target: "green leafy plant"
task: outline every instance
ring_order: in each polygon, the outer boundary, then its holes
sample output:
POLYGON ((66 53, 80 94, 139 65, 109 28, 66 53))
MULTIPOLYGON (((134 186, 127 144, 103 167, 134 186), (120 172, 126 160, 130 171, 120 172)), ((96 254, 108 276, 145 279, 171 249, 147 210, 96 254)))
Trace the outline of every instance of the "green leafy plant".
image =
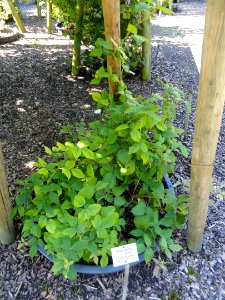
POLYGON ((92 93, 93 99, 102 111, 101 119, 87 124, 83 123, 63 129, 69 136, 69 140, 63 144, 58 142, 52 149, 45 147, 48 157, 47 161, 41 158, 35 163, 36 171, 19 183, 23 187, 18 190, 16 199, 17 207, 12 210, 11 218, 18 212, 23 222, 22 237, 27 238, 30 246, 30 255, 35 256, 40 245, 53 256, 54 264, 51 270, 56 274, 61 274, 72 279, 76 277, 76 270, 72 264, 78 262, 99 264, 103 267, 108 266, 112 247, 135 242, 139 253, 144 253, 145 261, 150 262, 154 255, 154 248, 159 247, 170 260, 172 256, 171 251, 178 251, 182 248, 173 241, 172 234, 175 229, 182 227, 187 211, 186 196, 177 197, 163 185, 163 174, 173 172, 176 159, 175 152, 181 152, 184 156, 188 155, 187 150, 177 138, 183 131, 174 127, 173 122, 178 104, 182 99, 182 92, 167 85, 163 85, 165 92, 161 95, 155 94, 148 98, 139 97, 134 98, 122 81, 119 86, 119 102, 114 103, 106 90, 92 93))

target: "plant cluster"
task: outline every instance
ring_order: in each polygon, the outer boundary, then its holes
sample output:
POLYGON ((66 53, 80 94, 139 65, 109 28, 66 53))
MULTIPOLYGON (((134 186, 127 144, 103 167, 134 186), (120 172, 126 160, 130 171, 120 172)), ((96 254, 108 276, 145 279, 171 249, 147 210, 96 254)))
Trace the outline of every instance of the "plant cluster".
POLYGON ((29 238, 31 256, 35 256, 40 245, 53 256, 54 264, 51 270, 56 274, 61 274, 72 279, 76 277, 76 271, 73 264, 79 262, 100 264, 103 268, 108 264, 112 247, 135 242, 139 253, 144 253, 145 261, 150 262, 154 255, 154 248, 158 247, 171 259, 171 251, 178 251, 182 248, 173 241, 172 234, 175 229, 182 226, 187 211, 186 198, 182 196, 178 198, 163 184, 163 174, 173 172, 175 160, 175 152, 180 152, 186 156, 188 152, 178 139, 181 130, 175 128, 172 122, 176 115, 177 104, 183 99, 180 91, 164 84, 165 92, 161 95, 156 94, 147 99, 142 97, 134 98, 126 88, 125 84, 121 81, 118 93, 120 97, 118 103, 113 102, 107 91, 92 93, 93 100, 97 102, 99 109, 103 110, 101 119, 87 124, 82 123, 77 126, 77 130, 67 130, 70 134, 67 142, 63 144, 58 142, 52 149, 45 146, 45 150, 49 157, 47 161, 40 158, 35 164, 36 170, 23 181, 18 182, 22 185, 16 198, 17 207, 13 210, 11 216, 18 212, 24 223, 22 234, 23 238, 29 238))

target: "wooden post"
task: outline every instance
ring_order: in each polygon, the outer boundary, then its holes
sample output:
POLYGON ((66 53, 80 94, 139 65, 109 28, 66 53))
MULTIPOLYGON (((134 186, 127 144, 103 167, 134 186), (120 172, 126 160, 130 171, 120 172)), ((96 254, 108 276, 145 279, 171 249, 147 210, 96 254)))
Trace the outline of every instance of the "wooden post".
POLYGON ((52 25, 52 2, 51 0, 47 0, 47 29, 48 33, 52 33, 53 28, 52 25))
MULTIPOLYGON (((115 51, 117 46, 121 45, 120 44, 120 0, 102 0, 103 12, 104 19, 105 37, 108 42, 112 44, 113 47, 115 51)), ((107 57, 107 64, 108 72, 115 74, 120 78, 121 78, 121 62, 114 56, 116 55, 112 55, 107 57)), ((110 92, 114 98, 116 100, 117 100, 118 82, 113 82, 113 81, 109 79, 109 88, 110 92)))
POLYGON ((84 7, 84 0, 77 0, 77 15, 76 26, 74 34, 73 56, 72 59, 72 75, 75 76, 78 74, 80 63, 81 44, 82 36, 83 23, 84 7))
POLYGON ((17 26, 21 33, 25 33, 26 31, 26 30, 19 16, 19 15, 16 10, 15 6, 13 4, 12 0, 6 0, 12 14, 13 18, 17 25, 17 26))
POLYGON ((12 243, 15 239, 15 235, 14 226, 12 221, 8 221, 8 216, 11 210, 11 205, 7 184, 5 173, 4 163, 1 145, 0 146, 0 242, 3 244, 8 244, 12 243))
POLYGON ((37 0, 37 15, 40 19, 42 15, 41 10, 40 0, 37 0))
POLYGON ((151 12, 147 11, 143 13, 143 16, 144 20, 142 24, 142 35, 147 39, 142 45, 142 58, 143 62, 142 71, 142 79, 148 81, 152 80, 151 79, 151 28, 150 17, 150 13, 151 12))
POLYGON ((205 27, 205 31, 203 45, 202 61, 200 78, 198 99, 195 126, 193 147, 191 167, 191 179, 188 236, 187 243, 190 250, 197 252, 201 250, 202 246, 203 234, 207 216, 209 196, 209 189, 215 156, 222 117, 225 97, 225 1, 221 1, 207 0, 207 5, 205 27))

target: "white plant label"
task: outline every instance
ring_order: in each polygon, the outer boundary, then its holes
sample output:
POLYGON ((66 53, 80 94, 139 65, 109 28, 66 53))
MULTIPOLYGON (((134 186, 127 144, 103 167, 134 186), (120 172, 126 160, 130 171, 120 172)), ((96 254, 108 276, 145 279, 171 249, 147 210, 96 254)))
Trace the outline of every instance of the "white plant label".
POLYGON ((139 260, 136 243, 133 243, 129 244, 113 248, 111 248, 112 257, 113 261, 113 266, 116 267, 134 262, 139 261, 139 260))

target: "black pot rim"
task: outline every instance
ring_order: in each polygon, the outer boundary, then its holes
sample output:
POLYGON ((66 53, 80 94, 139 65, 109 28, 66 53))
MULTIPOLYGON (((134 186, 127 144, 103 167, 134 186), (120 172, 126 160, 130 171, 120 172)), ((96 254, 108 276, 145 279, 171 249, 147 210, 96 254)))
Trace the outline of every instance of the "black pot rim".
MULTIPOLYGON (((104 268, 100 267, 102 266, 93 265, 81 264, 77 263, 73 265, 78 273, 79 273, 95 275, 101 275, 114 273, 122 271, 126 270, 125 269, 125 265, 114 267, 112 263, 104 268)), ((168 175, 166 173, 163 177, 168 188, 169 188, 173 195, 175 195, 175 191, 173 186, 168 175)), ((53 262, 53 258, 52 255, 48 255, 46 251, 43 247, 39 246, 38 245, 38 249, 41 254, 46 257, 49 261, 53 262)), ((144 261, 144 253, 142 253, 137 257, 139 257, 139 261, 135 262, 129 264, 129 267, 133 267, 137 265, 138 265, 144 261)), ((157 249, 155 247, 154 251, 156 252, 157 249)))

